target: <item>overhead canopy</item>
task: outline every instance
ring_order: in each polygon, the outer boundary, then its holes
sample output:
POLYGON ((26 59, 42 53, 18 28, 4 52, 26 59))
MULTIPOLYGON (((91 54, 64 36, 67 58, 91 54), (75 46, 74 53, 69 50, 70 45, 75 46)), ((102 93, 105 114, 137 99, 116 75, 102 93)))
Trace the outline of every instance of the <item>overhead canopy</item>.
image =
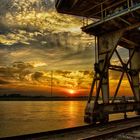
POLYGON ((127 0, 56 0, 56 8, 59 13, 69 14, 91 18, 95 18, 99 19, 99 21, 83 27, 82 28, 83 31, 89 34, 98 36, 111 32, 128 28, 120 42, 119 45, 126 47, 139 46, 140 42, 140 0, 132 0, 131 7, 129 7, 129 4, 127 0), (105 12, 106 16, 102 19, 101 17, 105 12), (101 8, 103 5, 103 12, 101 12, 101 8), (111 14, 109 13, 112 12, 111 14))
POLYGON ((124 0, 56 0, 56 8, 59 13, 69 14, 74 15, 85 17, 92 18, 99 18, 101 13, 100 14, 101 8, 101 6, 103 6, 103 10, 104 9, 112 5, 118 4, 117 5, 118 7, 119 1, 121 5, 123 1, 124 0))

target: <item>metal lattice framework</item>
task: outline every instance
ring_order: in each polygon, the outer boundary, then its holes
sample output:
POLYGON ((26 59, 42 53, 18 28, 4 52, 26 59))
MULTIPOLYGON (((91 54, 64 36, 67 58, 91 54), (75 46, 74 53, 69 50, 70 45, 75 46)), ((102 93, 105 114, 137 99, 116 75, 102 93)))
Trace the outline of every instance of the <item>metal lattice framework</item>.
POLYGON ((140 112, 140 87, 139 83, 140 61, 139 62, 140 54, 140 0, 81 0, 56 0, 56 8, 58 12, 68 14, 80 16, 84 17, 86 20, 82 29, 85 33, 95 36, 95 49, 97 53, 96 57, 95 70, 95 77, 94 75, 89 97, 85 111, 85 122, 92 123, 99 122, 97 121, 104 122, 108 122, 109 118, 109 114, 118 113, 124 112, 126 118, 126 112, 135 111, 139 114, 140 112), (134 101, 130 102, 126 101, 124 97, 121 102, 115 102, 116 97, 122 82, 125 73, 128 80, 132 91, 134 96, 134 101), (109 69, 116 71, 120 71, 121 75, 111 102, 110 100, 109 73, 109 69), (123 47, 129 50, 129 58, 127 62, 124 62, 120 54, 118 53, 117 48, 119 46, 123 47), (110 62, 112 57, 114 53, 115 53, 119 60, 122 66, 116 65, 111 65, 110 62), (95 87, 97 88, 95 98, 93 103, 92 101, 93 92, 95 87), (99 97, 102 93, 102 103, 99 104, 99 97), (93 20, 93 23, 89 24, 87 18, 93 20))

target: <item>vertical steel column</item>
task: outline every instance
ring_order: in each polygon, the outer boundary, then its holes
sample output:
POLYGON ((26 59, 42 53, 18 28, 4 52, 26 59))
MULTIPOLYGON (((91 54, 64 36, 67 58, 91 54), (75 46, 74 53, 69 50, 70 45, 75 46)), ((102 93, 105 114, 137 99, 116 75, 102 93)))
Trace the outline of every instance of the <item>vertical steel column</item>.
MULTIPOLYGON (((133 85, 134 90, 136 95, 135 96, 137 101, 140 101, 140 88, 139 83, 140 81, 139 76, 140 62, 139 57, 140 59, 140 50, 137 49, 134 54, 134 55, 131 60, 130 67, 131 70, 130 73, 131 78, 133 85)), ((130 48, 130 56, 132 54, 132 50, 130 48)))
POLYGON ((109 70, 108 72, 110 60, 114 52, 121 37, 122 37, 123 31, 117 31, 119 32, 108 33, 110 34, 105 34, 103 35, 98 37, 98 51, 99 65, 101 73, 101 76, 103 72, 104 74, 101 85, 101 89, 102 93, 103 103, 109 103, 109 70), (103 70, 104 66, 106 67, 104 71, 103 70), (107 64, 105 61, 107 57, 107 64))

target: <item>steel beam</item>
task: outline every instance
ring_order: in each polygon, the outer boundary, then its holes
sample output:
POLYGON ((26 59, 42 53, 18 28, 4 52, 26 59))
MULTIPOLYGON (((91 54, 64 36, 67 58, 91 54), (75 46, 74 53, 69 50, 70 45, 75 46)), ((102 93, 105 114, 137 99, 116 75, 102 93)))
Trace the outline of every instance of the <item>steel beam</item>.
POLYGON ((103 35, 98 37, 98 51, 99 57, 98 55, 99 60, 99 64, 100 70, 104 74, 101 87, 103 100, 104 103, 108 103, 109 101, 109 75, 108 71, 110 62, 110 60, 116 48, 119 41, 122 36, 123 32, 121 31, 117 32, 115 32, 108 34, 103 35), (107 64, 105 64, 106 56, 107 58, 107 64), (103 67, 105 66, 105 68, 103 71, 103 67), (105 53, 106 51, 106 55, 105 53))
MULTIPOLYGON (((133 58, 131 60, 130 69, 133 70, 131 74, 130 72, 131 79, 133 84, 133 87, 135 92, 136 100, 139 101, 140 101, 140 87, 139 83, 140 81, 139 76, 140 62, 140 58, 139 60, 140 56, 140 50, 137 49, 137 51, 135 51, 133 58)), ((132 54, 132 50, 130 48, 130 56, 132 54)))
POLYGON ((116 4, 111 1, 110 5, 107 1, 105 8, 104 5, 96 0, 91 2, 90 0, 82 1, 84 0, 68 0, 70 1, 62 0, 57 0, 56 5, 57 9, 62 13, 73 14, 85 17, 89 17, 91 16, 89 11, 95 9, 94 12, 91 12, 92 16, 97 13, 98 14, 94 17, 98 16, 99 20, 95 23, 82 27, 82 30, 87 33, 96 36, 95 43, 95 50, 98 54, 95 62, 95 77, 93 80, 86 109, 85 110, 85 122, 87 118, 91 122, 98 122, 96 121, 104 122, 108 121, 109 114, 120 113, 124 113, 126 118, 126 112, 132 111, 136 111, 140 112, 140 86, 139 84, 140 80, 139 73, 140 67, 140 63, 139 59, 140 53, 139 44, 140 44, 138 36, 139 34, 140 21, 135 12, 140 12, 140 2, 135 3, 135 1, 131 0, 125 0, 116 2, 116 4), (124 99, 123 102, 114 102, 121 84, 125 72, 131 87, 132 91, 134 94, 134 102, 128 102, 124 99), (122 72, 119 82, 116 89, 112 103, 109 100, 110 95, 109 90, 109 69, 111 69, 122 72), (121 46, 128 49, 130 54, 127 63, 123 62, 123 60, 117 51, 117 45, 123 45, 121 46), (110 65, 110 61, 115 51, 122 66, 118 66, 110 65), (92 97, 95 85, 95 83, 97 88, 94 103, 91 102, 92 97), (103 104, 98 104, 100 93, 102 93, 102 98, 103 104), (107 14, 108 8, 114 12, 108 11, 112 13, 107 14), (95 8, 99 2, 99 10, 95 8), (134 34, 135 39, 132 38, 134 34), (124 2, 127 2, 125 6, 124 2), (116 6, 113 8, 112 6, 116 6), (99 80, 97 83, 97 79, 99 80), (98 49, 97 51, 96 46, 98 49))
POLYGON ((92 104, 89 106, 87 106, 85 114, 85 122, 89 123, 102 122, 108 114, 124 113, 126 114, 126 112, 128 112, 139 111, 140 109, 140 102, 117 102, 119 103, 114 103, 102 104, 104 103, 100 104, 97 104, 96 107, 92 113, 89 113, 93 110, 92 106, 93 108, 93 104, 92 104))
POLYGON ((140 110, 140 102, 122 102, 118 103, 114 103, 104 104, 99 104, 97 108, 99 110, 95 110, 95 112, 104 112, 110 114, 120 113, 125 112, 131 112, 135 111, 140 110))

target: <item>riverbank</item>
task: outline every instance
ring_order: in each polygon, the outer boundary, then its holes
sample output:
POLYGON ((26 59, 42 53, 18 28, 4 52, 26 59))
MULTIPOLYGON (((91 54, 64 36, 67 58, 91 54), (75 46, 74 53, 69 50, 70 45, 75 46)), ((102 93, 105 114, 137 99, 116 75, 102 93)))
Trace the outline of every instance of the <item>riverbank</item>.
POLYGON ((50 97, 36 96, 31 96, 33 97, 29 96, 22 96, 16 97, 12 96, 8 97, 10 96, 4 97, 1 96, 0 99, 0 101, 87 101, 88 97, 84 96, 76 97, 50 97))

